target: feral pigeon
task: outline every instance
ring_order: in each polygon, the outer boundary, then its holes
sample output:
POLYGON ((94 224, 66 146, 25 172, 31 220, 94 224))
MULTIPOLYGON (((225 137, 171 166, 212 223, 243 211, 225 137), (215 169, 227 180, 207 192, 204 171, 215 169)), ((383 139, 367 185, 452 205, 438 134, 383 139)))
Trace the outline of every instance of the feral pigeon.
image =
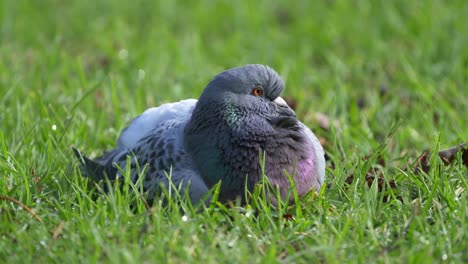
MULTIPOLYGON (((111 180, 122 176, 117 166, 124 169, 129 167, 132 181, 136 182, 139 177, 144 177, 144 188, 153 199, 162 185, 170 189, 169 180, 183 192, 187 190, 192 203, 197 203, 215 184, 220 183, 218 200, 222 202, 245 197, 245 190, 252 191, 257 183, 261 182, 262 175, 266 175, 271 185, 278 189, 281 198, 293 200, 290 188, 295 188, 298 195, 302 196, 312 190, 319 190, 324 182, 325 170, 324 152, 318 140, 311 130, 298 120, 294 112, 280 96, 284 88, 284 83, 277 73, 268 66, 253 64, 227 70, 214 77, 205 88, 198 100, 190 99, 149 109, 132 121, 128 127, 124 129, 118 139, 116 148, 107 152, 101 157, 92 161, 75 149, 75 153, 80 160, 82 175, 98 181, 108 176, 111 180), (146 174, 139 173, 143 165, 148 167, 146 174), (294 183, 291 187, 291 176, 294 183)), ((271 201, 277 203, 272 194, 271 201)))

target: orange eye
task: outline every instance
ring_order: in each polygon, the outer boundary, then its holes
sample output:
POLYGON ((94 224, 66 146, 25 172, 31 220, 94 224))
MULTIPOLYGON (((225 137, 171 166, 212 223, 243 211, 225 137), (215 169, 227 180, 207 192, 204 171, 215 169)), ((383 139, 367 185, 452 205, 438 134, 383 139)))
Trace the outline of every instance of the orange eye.
POLYGON ((263 96, 263 88, 259 87, 256 87, 252 90, 251 94, 255 96, 263 96))

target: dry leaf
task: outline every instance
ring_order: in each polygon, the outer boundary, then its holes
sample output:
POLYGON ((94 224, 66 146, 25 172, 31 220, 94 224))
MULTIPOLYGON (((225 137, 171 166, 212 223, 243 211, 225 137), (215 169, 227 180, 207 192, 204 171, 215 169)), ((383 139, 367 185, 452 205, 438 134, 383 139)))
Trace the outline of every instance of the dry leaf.
POLYGON ((16 204, 21 207, 30 214, 38 221, 43 224, 44 223, 41 217, 40 217, 35 213, 27 206, 18 200, 15 199, 7 196, 0 196, 0 200, 3 200, 12 202, 16 204))
MULTIPOLYGON (((468 143, 464 143, 448 149, 439 151, 438 154, 441 159, 445 165, 448 165, 454 161, 458 152, 462 152, 462 161, 466 168, 468 165, 468 143)), ((415 164, 414 171, 415 173, 422 172, 428 173, 430 168, 429 156, 430 152, 429 150, 425 150, 418 158, 415 164)))
MULTIPOLYGON (((321 128, 327 131, 330 131, 331 125, 331 121, 328 115, 324 114, 325 113, 316 112, 315 115, 314 115, 317 122, 321 128)), ((334 128, 336 129, 340 128, 340 125, 338 121, 334 119, 333 124, 334 128)))
POLYGON ((283 220, 284 219, 288 221, 290 221, 294 220, 294 216, 291 214, 284 214, 283 216, 283 220))
POLYGON ((440 157, 446 166, 455 160, 457 154, 460 150, 462 152, 462 156, 463 164, 468 167, 468 143, 464 143, 451 148, 445 150, 439 151, 439 157, 440 157))
POLYGON ((61 234, 63 229, 65 225, 65 222, 62 221, 55 229, 53 232, 52 237, 54 240, 58 239, 61 234))
POLYGON ((292 97, 288 96, 287 96, 283 97, 283 98, 291 109, 296 110, 297 106, 297 100, 292 97))

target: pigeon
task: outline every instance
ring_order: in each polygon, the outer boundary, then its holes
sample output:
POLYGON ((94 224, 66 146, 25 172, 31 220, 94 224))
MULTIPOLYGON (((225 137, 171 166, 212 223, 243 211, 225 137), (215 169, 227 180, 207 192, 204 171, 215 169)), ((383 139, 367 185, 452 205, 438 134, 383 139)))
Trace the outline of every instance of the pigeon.
MULTIPOLYGON (((106 152, 95 160, 91 160, 76 149, 73 149, 81 164, 80 168, 82 175, 96 181, 107 179, 114 180, 122 176, 122 169, 130 168, 131 181, 135 182, 144 176, 143 187, 151 201, 160 191, 161 186, 168 188, 175 185, 181 194, 187 192, 193 205, 200 202, 215 185, 219 184, 218 202, 226 202, 244 198, 246 190, 251 192, 266 177, 270 185, 279 191, 279 198, 295 201, 291 191, 294 187, 300 198, 313 190, 319 191, 325 179, 325 161, 323 149, 317 138, 309 128, 299 121, 294 112, 281 97, 285 84, 276 71, 268 66, 257 64, 250 64, 224 71, 217 75, 207 84, 198 100, 189 99, 150 108, 134 119, 121 133, 116 144, 116 148, 106 152), (147 166, 147 173, 140 173, 143 166, 147 166)), ((278 194, 269 196, 271 203, 277 203, 278 194)))

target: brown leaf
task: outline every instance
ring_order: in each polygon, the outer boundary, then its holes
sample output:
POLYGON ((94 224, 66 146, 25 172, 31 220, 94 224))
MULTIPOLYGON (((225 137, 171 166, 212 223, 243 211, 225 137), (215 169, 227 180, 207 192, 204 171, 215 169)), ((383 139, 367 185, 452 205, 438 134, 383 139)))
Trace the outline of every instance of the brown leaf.
POLYGON ((108 68, 111 63, 111 61, 109 57, 105 56, 100 56, 98 60, 98 64, 103 68, 108 68))
MULTIPOLYGON (((468 143, 464 143, 448 149, 439 151, 438 154, 441 159, 445 165, 448 165, 454 161, 458 152, 462 152, 462 161, 466 168, 468 165, 468 143)), ((422 172, 428 173, 430 168, 429 156, 430 152, 429 150, 425 150, 418 158, 415 163, 414 171, 415 173, 422 172)))
POLYGON ((357 103, 358 109, 362 110, 363 109, 366 107, 366 102, 364 98, 360 97, 359 99, 358 97, 357 103))
MULTIPOLYGON (((328 115, 324 114, 325 113, 316 112, 315 114, 315 118, 317 122, 321 128, 327 131, 330 131, 331 127, 331 121, 328 115)), ((333 123, 334 128, 336 129, 340 128, 340 123, 336 120, 334 120, 333 123)))
POLYGON ((382 97, 386 95, 389 91, 389 86, 385 84, 383 84, 380 86, 379 93, 381 97, 382 97))
POLYGON ((40 192, 41 192, 43 188, 42 187, 40 183, 40 182, 42 178, 39 176, 37 176, 34 168, 31 168, 31 176, 33 177, 33 181, 36 185, 37 190, 40 192))
POLYGON ((440 119, 440 115, 438 113, 434 112, 433 115, 433 121, 435 125, 439 125, 440 119))
POLYGON ((54 240, 58 239, 61 234, 63 229, 65 225, 65 222, 62 221, 55 229, 52 234, 52 237, 54 240))
POLYGON ((0 196, 0 200, 3 200, 12 202, 16 204, 21 207, 30 214, 38 221, 43 224, 44 223, 42 219, 27 206, 18 200, 15 199, 7 196, 0 196))
POLYGON ((103 95, 101 91, 97 90, 94 94, 95 99, 96 107, 99 109, 103 108, 104 104, 103 100, 103 95))
POLYGON ((297 106, 297 100, 292 97, 288 96, 286 96, 283 98, 291 109, 296 110, 297 106))
POLYGON ((429 150, 424 150, 422 154, 417 158, 416 165, 414 169, 414 173, 417 173, 421 171, 428 173, 429 171, 429 160, 428 156, 429 154, 429 150))
POLYGON ((286 221, 290 221, 294 220, 294 216, 291 214, 287 214, 289 213, 283 215, 283 219, 288 220, 286 221))
POLYGON ((439 152, 439 157, 440 157, 446 166, 455 160, 457 154, 460 150, 462 152, 462 156, 463 164, 468 167, 468 143, 464 143, 451 148, 440 151, 439 152))
MULTIPOLYGON (((378 166, 372 166, 367 172, 365 177, 368 187, 371 187, 374 182, 377 181, 378 191, 380 192, 384 191, 387 186, 388 186, 393 189, 397 187, 396 182, 392 179, 385 179, 385 178, 382 171, 381 170, 378 166)), ((384 167, 387 165, 385 160, 380 155, 376 161, 376 165, 381 165, 379 166, 384 167)), ((354 181, 355 177, 353 173, 345 179, 345 183, 350 184, 354 181)), ((365 157, 364 156, 363 160, 367 160, 371 157, 370 155, 365 157)))
POLYGON ((355 176, 354 178, 354 174, 351 174, 346 178, 345 183, 350 184, 348 185, 352 184, 352 181, 353 183, 355 176))
POLYGON ((393 179, 389 179, 388 182, 386 180, 382 173, 383 172, 376 172, 376 169, 373 168, 372 167, 366 175, 366 178, 365 178, 369 188, 370 187, 371 187, 374 181, 377 181, 378 189, 379 192, 384 191, 387 183, 393 189, 397 187, 395 182, 393 179))
POLYGON ((285 26, 289 25, 294 18, 287 10, 283 9, 279 9, 275 11, 276 18, 277 20, 280 25, 285 26))
MULTIPOLYGON (((392 179, 386 180, 382 173, 381 172, 377 173, 375 168, 371 168, 367 174, 366 173, 365 179, 368 186, 370 188, 375 181, 377 181, 378 191, 380 192, 384 191, 387 184, 391 188, 395 189, 397 186, 394 180, 392 179)), ((350 175, 346 178, 345 182, 346 184, 350 184, 354 181, 355 177, 352 173, 351 175, 350 175)))
POLYGON ((318 137, 320 143, 323 149, 324 148, 325 148, 327 144, 327 140, 323 137, 318 137))

